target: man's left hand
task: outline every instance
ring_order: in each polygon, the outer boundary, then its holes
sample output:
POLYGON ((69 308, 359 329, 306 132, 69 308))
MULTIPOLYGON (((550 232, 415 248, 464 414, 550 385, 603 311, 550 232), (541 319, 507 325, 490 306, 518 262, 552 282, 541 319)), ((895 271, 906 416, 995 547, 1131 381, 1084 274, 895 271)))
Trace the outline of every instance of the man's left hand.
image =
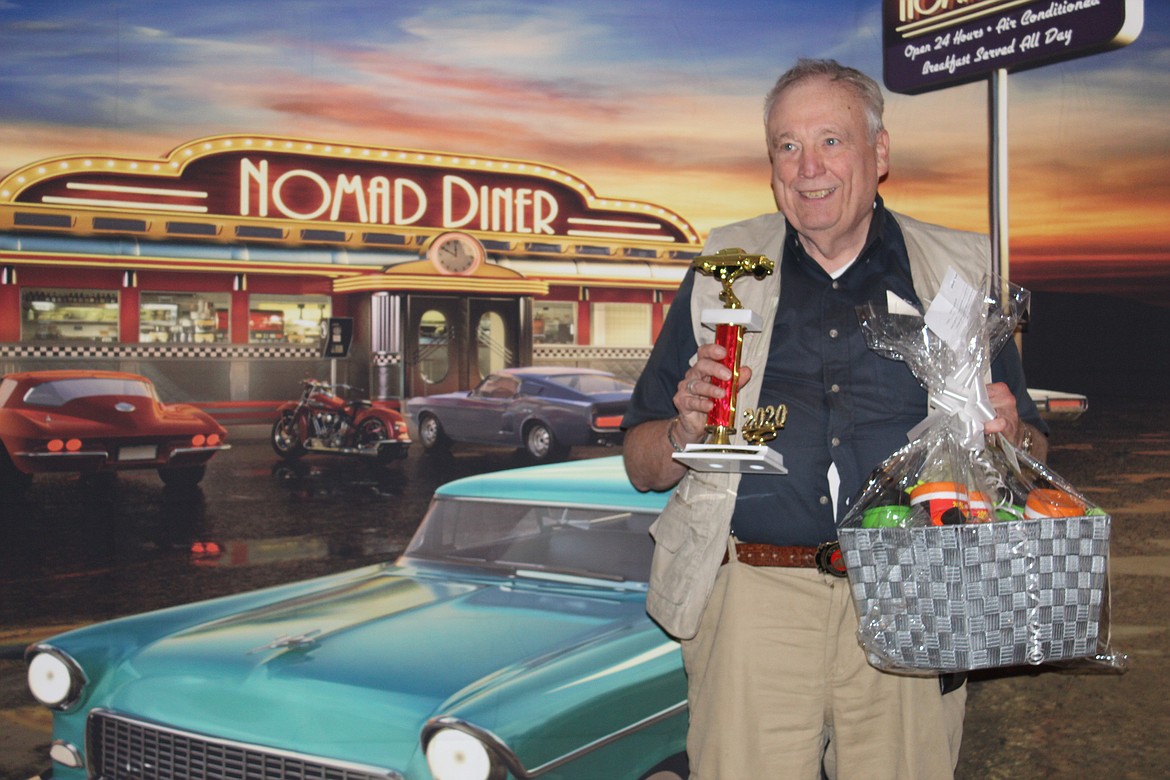
MULTIPOLYGON (((984 424, 984 434, 1001 433, 1010 442, 1019 449, 1024 442, 1030 427, 1019 418, 1015 397, 1006 383, 997 382, 987 385, 988 399, 995 412, 995 417, 984 424)), ((1046 436, 1033 428, 1031 447, 1027 448, 1039 460, 1043 460, 1046 454, 1046 436)))
POLYGON ((1007 439, 1014 444, 1018 444, 1022 440, 1024 433, 1016 405, 1016 398, 1006 383, 996 382, 987 385, 988 399, 995 412, 995 418, 984 423, 984 430, 985 434, 1003 433, 1007 439))

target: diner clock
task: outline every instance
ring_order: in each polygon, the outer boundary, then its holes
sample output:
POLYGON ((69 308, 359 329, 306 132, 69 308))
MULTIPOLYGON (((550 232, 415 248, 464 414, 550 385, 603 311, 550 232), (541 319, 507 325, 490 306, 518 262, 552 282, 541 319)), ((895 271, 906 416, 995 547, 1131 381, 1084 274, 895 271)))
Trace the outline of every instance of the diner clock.
POLYGON ((486 252, 481 242, 466 233, 456 232, 447 232, 437 236, 431 241, 426 250, 426 256, 441 273, 453 275, 469 275, 474 273, 486 258, 486 252))

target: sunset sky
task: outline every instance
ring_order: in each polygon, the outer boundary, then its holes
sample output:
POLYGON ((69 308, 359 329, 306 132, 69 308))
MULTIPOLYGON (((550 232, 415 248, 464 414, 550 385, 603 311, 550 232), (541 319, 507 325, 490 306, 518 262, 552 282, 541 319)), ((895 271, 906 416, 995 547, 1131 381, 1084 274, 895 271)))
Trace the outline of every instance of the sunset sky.
MULTIPOLYGON (((651 201, 675 210, 704 232, 719 224, 772 210, 761 118, 762 97, 778 74, 800 56, 833 57, 882 79, 881 3, 877 0, 556 0, 274 0, 262 3, 215 0, 0 0, 0 175, 43 158, 76 153, 108 153, 154 158, 193 138, 224 133, 266 133, 383 146, 528 159, 567 169, 586 180, 599 195, 651 201)), ((1125 48, 1009 76, 1010 237, 1013 274, 1033 285, 1072 289, 1092 278, 1094 287, 1151 299, 1170 294, 1170 253, 1166 246, 1170 209, 1170 2, 1146 0, 1144 28, 1137 42, 1125 48)), ((881 190, 890 206, 928 220, 981 231, 988 228, 987 84, 980 82, 916 96, 887 94, 886 123, 892 135, 892 172, 881 190)))

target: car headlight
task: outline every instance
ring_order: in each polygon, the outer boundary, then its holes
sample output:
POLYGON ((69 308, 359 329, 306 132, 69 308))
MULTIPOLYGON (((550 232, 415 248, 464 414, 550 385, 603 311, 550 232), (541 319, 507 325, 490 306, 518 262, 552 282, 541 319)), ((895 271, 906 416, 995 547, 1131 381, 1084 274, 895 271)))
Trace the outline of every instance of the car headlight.
POLYGON ((28 665, 27 680, 30 691, 36 699, 46 706, 55 709, 65 709, 76 702, 85 683, 85 677, 77 663, 68 656, 55 649, 38 647, 31 650, 32 654, 28 665))
POLYGON ((473 735, 454 728, 445 728, 436 732, 427 744, 425 755, 429 769, 436 780, 488 780, 493 774, 493 761, 487 747, 473 735))

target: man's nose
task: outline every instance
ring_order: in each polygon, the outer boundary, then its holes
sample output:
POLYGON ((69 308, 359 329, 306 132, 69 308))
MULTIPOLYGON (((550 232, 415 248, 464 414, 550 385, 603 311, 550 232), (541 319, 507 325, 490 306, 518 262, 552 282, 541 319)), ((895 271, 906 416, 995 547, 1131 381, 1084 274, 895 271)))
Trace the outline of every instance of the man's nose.
POLYGON ((799 158, 798 169, 801 176, 805 178, 812 178, 820 174, 823 170, 823 163, 819 154, 814 150, 802 150, 799 158))

